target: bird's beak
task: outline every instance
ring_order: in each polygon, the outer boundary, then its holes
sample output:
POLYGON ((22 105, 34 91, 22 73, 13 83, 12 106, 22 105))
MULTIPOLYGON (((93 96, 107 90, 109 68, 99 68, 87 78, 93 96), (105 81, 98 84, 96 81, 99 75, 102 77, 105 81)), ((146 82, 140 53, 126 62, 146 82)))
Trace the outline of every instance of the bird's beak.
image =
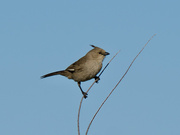
POLYGON ((105 51, 105 56, 108 55, 110 55, 110 53, 106 52, 105 51))

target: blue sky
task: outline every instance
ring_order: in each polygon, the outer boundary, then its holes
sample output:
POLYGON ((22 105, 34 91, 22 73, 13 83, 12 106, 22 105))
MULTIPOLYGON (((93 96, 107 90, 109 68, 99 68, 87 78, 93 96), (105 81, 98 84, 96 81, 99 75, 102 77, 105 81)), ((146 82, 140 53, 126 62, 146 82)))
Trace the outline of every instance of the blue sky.
MULTIPOLYGON (((0 1, 0 62, 0 128, 0 135, 73 135, 77 134, 77 115, 80 100, 82 96, 77 84, 73 81, 61 76, 56 76, 41 80, 40 76, 53 71, 62 70, 84 55, 91 49, 90 44, 93 44, 102 48, 111 53, 104 61, 104 65, 108 62, 117 51, 122 50, 112 62, 103 74, 99 83, 94 85, 83 104, 80 118, 81 134, 85 133, 87 126, 98 107, 121 77, 133 59, 143 46, 153 34, 157 34, 138 58, 124 79, 114 92, 95 119, 90 129, 89 134, 98 135, 120 135, 180 135, 180 88, 179 84, 180 68, 180 47, 179 43, 180 31, 179 0, 154 0, 150 1, 138 0, 119 1, 119 0, 103 1, 92 0, 88 1, 84 0, 73 1, 63 0, 34 0, 28 1, 18 0, 14 1, 10 0, 0 1)), ((83 90, 86 90, 94 80, 82 83, 83 90)))

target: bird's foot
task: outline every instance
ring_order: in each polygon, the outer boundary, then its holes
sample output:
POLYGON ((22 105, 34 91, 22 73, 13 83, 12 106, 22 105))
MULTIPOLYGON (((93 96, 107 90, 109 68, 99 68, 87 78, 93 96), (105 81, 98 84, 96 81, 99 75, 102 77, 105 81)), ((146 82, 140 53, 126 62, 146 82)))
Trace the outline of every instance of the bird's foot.
POLYGON ((96 76, 95 78, 95 82, 98 83, 98 82, 100 79, 100 78, 96 76))
POLYGON ((82 93, 85 99, 86 99, 88 94, 85 92, 82 93))

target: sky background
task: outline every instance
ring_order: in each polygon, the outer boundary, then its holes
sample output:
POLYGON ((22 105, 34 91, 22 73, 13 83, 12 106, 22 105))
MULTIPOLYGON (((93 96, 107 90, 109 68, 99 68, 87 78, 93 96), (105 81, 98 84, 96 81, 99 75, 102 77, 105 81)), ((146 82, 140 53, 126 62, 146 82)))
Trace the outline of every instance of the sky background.
MULTIPOLYGON (((77 135, 77 118, 79 103, 82 96, 77 84, 73 81, 61 76, 56 76, 45 79, 40 79, 41 76, 47 73, 64 69, 84 55, 92 48, 90 44, 98 46, 104 49, 111 54, 104 59, 104 65, 109 61, 118 50, 122 50, 104 72, 98 84, 95 84, 88 94, 88 98, 83 103, 81 112, 80 123, 81 135, 85 134, 86 129, 92 117, 100 105, 124 73, 133 59, 152 35, 157 34, 151 41, 135 62, 128 73, 98 114, 89 131, 89 135, 180 135, 180 54, 180 14, 180 0, 128 0, 124 1, 116 0, 77 0, 73 1, 67 0, 8 0, 0 2, 0 135, 77 135)), ((81 84, 85 92, 94 80, 91 80, 81 84)))

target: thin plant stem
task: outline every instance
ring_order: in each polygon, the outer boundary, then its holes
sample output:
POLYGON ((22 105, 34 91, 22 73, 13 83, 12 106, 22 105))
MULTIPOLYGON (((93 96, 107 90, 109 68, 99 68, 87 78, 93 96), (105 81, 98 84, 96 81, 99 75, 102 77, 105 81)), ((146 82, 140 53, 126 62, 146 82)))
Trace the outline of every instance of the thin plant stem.
MULTIPOLYGON (((77 123, 78 131, 78 135, 80 135, 80 122, 79 124, 80 117, 80 113, 82 104, 84 97, 84 95, 81 99, 78 111, 78 116, 77 123)), ((104 71, 108 66, 111 62, 116 56, 120 51, 120 49, 112 58, 106 65, 103 69, 98 76, 99 78, 101 76, 104 71)), ((86 92, 87 94, 89 91, 95 83, 97 81, 95 80, 86 92)))
POLYGON ((115 86, 106 98, 102 103, 94 115, 88 126, 87 131, 86 129, 86 134, 84 135, 87 135, 90 127, 93 121, 100 110, 104 104, 113 92, 122 80, 128 72, 132 65, 136 59, 144 49, 147 45, 152 39, 156 34, 154 34, 143 47, 133 60, 124 74, 115 86))

